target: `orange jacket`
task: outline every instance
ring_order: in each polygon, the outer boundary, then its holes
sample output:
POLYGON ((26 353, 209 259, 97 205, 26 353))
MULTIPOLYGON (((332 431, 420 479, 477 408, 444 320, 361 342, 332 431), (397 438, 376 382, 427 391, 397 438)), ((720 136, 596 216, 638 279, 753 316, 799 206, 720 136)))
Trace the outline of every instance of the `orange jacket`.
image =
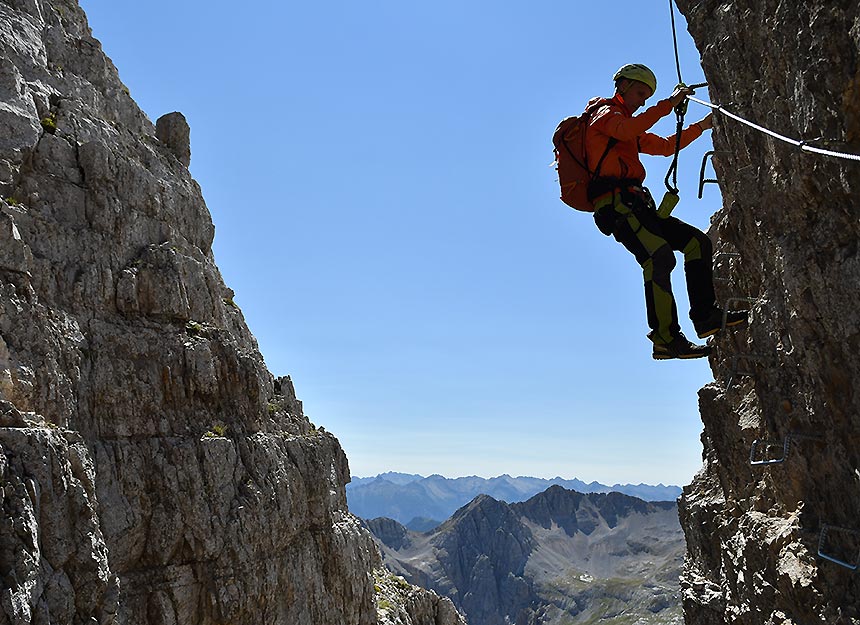
MULTIPOLYGON (((605 150, 610 137, 615 137, 618 141, 606 156, 600 168, 599 177, 630 178, 644 181, 646 174, 644 167, 639 159, 639 153, 668 156, 674 154, 676 135, 666 138, 647 132, 659 119, 671 113, 674 108, 668 98, 658 102, 640 114, 634 117, 625 104, 620 94, 616 94, 608 103, 598 108, 590 118, 586 136, 586 152, 590 169, 596 168, 598 162, 605 150)), ((696 123, 681 131, 681 148, 685 147, 702 134, 702 128, 696 123)))

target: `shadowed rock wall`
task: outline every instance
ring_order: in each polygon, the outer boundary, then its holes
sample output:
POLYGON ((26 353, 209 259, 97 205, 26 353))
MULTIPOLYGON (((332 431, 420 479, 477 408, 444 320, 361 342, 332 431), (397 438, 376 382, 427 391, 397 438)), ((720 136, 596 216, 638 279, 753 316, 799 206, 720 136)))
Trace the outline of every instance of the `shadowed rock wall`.
MULTIPOLYGON (((719 251, 739 254, 717 257, 718 275, 730 279, 719 287, 719 298, 755 297, 751 326, 718 338, 711 362, 716 381, 700 390, 705 465, 681 498, 681 516, 689 547, 683 584, 686 621, 692 625, 860 624, 860 574, 818 555, 820 542, 824 553, 853 566, 859 563, 860 538, 860 399, 857 382, 860 372, 860 255, 860 166, 858 162, 811 155, 720 116, 714 129, 715 162, 724 204, 713 218, 711 232, 719 251), (787 437, 789 454, 782 459, 787 437)), ((855 0, 701 0, 676 0, 698 45, 713 102, 782 134, 835 150, 860 153, 860 7, 855 0)))
MULTIPOLYGON (((373 569, 381 563, 371 537, 347 511, 344 487, 350 476, 346 459, 335 437, 309 423, 288 377, 273 380, 212 256, 213 225, 199 188, 188 172, 187 124, 175 113, 159 132, 133 102, 74 0, 0 0, 0 509, 0 624, 149 623, 153 624, 294 623, 369 625, 378 621, 373 569)), ((436 596, 412 590, 412 610, 400 610, 393 624, 461 622, 436 596)))

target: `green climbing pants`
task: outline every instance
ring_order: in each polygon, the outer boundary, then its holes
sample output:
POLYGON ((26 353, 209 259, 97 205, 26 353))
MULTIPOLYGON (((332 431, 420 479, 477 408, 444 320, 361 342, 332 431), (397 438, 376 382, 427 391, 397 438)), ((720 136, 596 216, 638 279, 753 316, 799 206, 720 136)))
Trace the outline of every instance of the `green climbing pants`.
POLYGON ((647 189, 642 187, 632 187, 628 189, 620 189, 596 199, 594 219, 598 227, 606 236, 611 235, 635 256, 643 271, 647 317, 651 332, 648 336, 657 344, 666 344, 680 333, 676 306, 671 285, 671 272, 676 263, 674 251, 683 251, 686 282, 690 305, 690 318, 694 321, 707 318, 715 308, 712 268, 713 246, 708 236, 697 228, 674 217, 662 218, 657 214, 653 199, 647 189))

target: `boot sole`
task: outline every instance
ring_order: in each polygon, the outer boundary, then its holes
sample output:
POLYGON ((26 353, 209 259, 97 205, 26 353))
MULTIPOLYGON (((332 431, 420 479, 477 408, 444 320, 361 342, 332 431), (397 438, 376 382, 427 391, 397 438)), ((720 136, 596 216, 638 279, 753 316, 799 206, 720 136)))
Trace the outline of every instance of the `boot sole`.
MULTIPOLYGON (((713 336, 720 332, 722 330, 721 326, 713 329, 706 331, 702 333, 697 333, 697 338, 704 339, 713 336)), ((729 323, 727 321, 726 328, 735 327, 744 324, 748 320, 745 319, 729 323)))
POLYGON ((655 360, 684 359, 696 359, 706 357, 710 355, 710 351, 703 353, 691 354, 677 355, 677 356, 669 354, 658 354, 652 353, 652 358, 655 360))

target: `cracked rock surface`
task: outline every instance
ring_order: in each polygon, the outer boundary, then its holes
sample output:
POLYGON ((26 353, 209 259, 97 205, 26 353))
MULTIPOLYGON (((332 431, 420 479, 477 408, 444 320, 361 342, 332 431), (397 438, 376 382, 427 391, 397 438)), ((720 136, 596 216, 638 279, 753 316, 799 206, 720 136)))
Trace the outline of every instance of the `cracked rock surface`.
MULTIPOLYGON (((860 623, 860 576, 850 568, 860 564, 860 396, 857 392, 860 369, 860 254, 860 162, 808 154, 719 115, 714 130, 715 164, 724 204, 711 221, 719 273, 729 280, 720 286, 718 298, 744 297, 754 299, 750 327, 719 336, 711 361, 716 381, 700 391, 705 464, 681 497, 680 513, 689 549, 682 584, 686 622, 698 625, 855 625, 860 623)), ((781 134, 832 150, 860 154, 860 4, 850 0, 677 0, 700 51, 712 102, 781 134)))
MULTIPOLYGON (((289 378, 275 378, 267 371, 258 347, 215 264, 211 247, 215 231, 199 187, 189 174, 188 126, 181 114, 168 115, 157 129, 133 102, 74 0, 0 0, 0 403, 0 624, 232 624, 295 623, 368 625, 379 622, 373 570, 381 566, 377 550, 366 530, 347 511, 344 487, 349 478, 348 462, 335 437, 309 423, 289 378)), ((460 622, 438 598, 415 589, 397 624, 455 625, 460 622)))

